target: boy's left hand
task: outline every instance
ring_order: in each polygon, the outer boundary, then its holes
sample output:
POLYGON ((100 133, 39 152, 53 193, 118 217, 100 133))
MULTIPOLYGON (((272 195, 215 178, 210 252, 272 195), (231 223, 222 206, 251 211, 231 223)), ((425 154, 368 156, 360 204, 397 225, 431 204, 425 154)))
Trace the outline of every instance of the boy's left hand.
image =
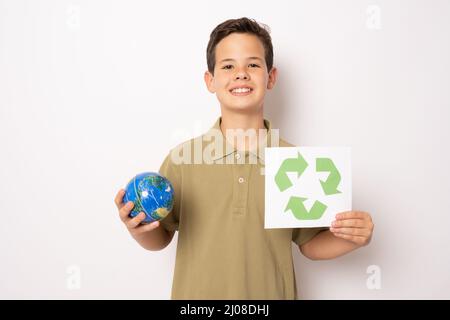
POLYGON ((330 229, 334 236, 348 240, 360 246, 366 245, 370 242, 374 227, 370 214, 365 212, 357 211, 346 211, 348 212, 343 212, 336 215, 336 220, 332 222, 330 229))

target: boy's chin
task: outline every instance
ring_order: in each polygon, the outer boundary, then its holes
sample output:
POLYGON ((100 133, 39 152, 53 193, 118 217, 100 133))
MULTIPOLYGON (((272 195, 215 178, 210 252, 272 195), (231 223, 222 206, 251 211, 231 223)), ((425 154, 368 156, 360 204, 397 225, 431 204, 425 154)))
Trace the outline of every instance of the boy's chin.
POLYGON ((246 113, 254 113, 262 110, 262 103, 256 103, 253 101, 231 101, 227 100, 229 101, 223 101, 219 101, 221 106, 221 110, 231 112, 246 113))

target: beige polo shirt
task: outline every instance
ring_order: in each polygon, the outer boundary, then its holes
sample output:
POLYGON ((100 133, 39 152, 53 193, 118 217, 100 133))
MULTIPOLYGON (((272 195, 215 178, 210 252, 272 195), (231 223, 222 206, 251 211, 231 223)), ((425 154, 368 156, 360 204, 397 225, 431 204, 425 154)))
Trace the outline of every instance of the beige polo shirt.
MULTIPOLYGON (((178 238, 175 268, 172 289, 172 299, 296 299, 297 293, 291 248, 292 241, 299 245, 308 241, 324 228, 315 228, 293 229, 288 228, 272 229, 264 229, 265 181, 261 170, 264 166, 264 160, 258 152, 245 152, 224 148, 231 146, 225 142, 223 152, 213 152, 214 163, 200 163, 194 154, 194 149, 205 151, 211 141, 210 136, 212 130, 220 130, 220 117, 208 133, 185 142, 176 148, 176 154, 185 156, 189 152, 190 163, 179 164, 179 160, 173 157, 174 150, 167 156, 162 164, 159 172, 170 180, 174 188, 174 207, 170 214, 162 220, 162 226, 168 230, 178 230, 178 238), (250 163, 249 157, 254 157, 257 163, 250 163), (243 156, 247 161, 239 164, 238 158, 242 162, 243 156)), ((267 130, 267 146, 291 147, 292 145, 272 134, 270 121, 264 120, 267 130)))

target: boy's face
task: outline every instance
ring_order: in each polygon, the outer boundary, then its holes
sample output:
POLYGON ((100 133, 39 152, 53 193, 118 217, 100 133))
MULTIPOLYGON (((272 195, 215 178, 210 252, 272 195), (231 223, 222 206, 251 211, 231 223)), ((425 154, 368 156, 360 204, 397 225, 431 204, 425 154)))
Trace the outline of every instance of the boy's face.
POLYGON ((251 34, 233 33, 220 41, 217 45, 215 51, 215 56, 216 62, 213 76, 208 70, 205 73, 204 79, 209 91, 215 93, 222 107, 231 111, 246 112, 253 112, 258 111, 263 106, 265 94, 267 89, 272 89, 275 83, 277 71, 275 67, 268 73, 265 58, 265 51, 262 42, 255 36, 251 34), (235 88, 242 88, 236 91, 235 88))

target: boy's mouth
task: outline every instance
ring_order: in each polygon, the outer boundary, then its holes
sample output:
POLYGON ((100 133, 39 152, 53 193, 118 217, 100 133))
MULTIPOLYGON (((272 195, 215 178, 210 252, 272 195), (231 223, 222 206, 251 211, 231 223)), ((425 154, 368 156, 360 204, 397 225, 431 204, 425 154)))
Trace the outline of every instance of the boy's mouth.
POLYGON ((248 95, 252 93, 253 89, 249 87, 244 86, 242 87, 237 87, 230 90, 229 91, 232 95, 237 96, 244 96, 248 95))

